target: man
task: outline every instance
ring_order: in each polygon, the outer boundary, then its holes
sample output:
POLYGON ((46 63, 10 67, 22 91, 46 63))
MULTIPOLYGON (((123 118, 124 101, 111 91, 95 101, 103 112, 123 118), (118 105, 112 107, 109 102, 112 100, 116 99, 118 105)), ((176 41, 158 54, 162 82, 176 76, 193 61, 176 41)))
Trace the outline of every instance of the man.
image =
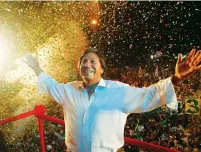
POLYGON ((65 141, 69 150, 73 152, 116 152, 124 143, 124 128, 127 116, 131 113, 140 113, 152 110, 163 105, 176 102, 176 97, 173 85, 179 85, 179 83, 197 71, 201 69, 201 66, 198 66, 201 60, 201 51, 192 50, 186 59, 183 62, 181 53, 178 55, 178 59, 175 70, 175 74, 168 78, 160 81, 156 84, 152 85, 147 88, 140 88, 132 87, 127 84, 115 81, 101 79, 105 69, 105 63, 100 53, 95 48, 88 48, 81 57, 79 63, 79 72, 83 81, 78 81, 66 83, 67 84, 58 83, 52 78, 50 76, 43 72, 38 63, 36 58, 29 54, 26 56, 24 61, 33 69, 38 76, 37 87, 38 85, 39 92, 44 92, 52 96, 57 103, 62 104, 64 109, 65 130, 66 136, 65 141))

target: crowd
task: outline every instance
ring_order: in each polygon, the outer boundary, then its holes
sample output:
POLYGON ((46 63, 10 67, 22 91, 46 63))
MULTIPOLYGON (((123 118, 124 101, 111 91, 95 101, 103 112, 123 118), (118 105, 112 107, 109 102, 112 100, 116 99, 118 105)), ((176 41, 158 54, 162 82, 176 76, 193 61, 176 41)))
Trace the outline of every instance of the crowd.
MULTIPOLYGON (((183 83, 178 87, 175 90, 178 96, 178 102, 179 102, 177 111, 173 110, 167 106, 165 106, 156 109, 150 112, 139 114, 131 114, 128 116, 127 123, 125 127, 125 137, 134 138, 146 142, 163 146, 168 148, 173 149, 184 152, 201 152, 201 119, 200 115, 186 114, 185 109, 185 98, 189 96, 199 96, 200 86, 200 77, 199 73, 192 77, 187 81, 183 83)), ((133 86, 140 87, 148 86, 156 82, 160 79, 166 77, 166 75, 170 75, 172 73, 159 73, 157 67, 155 71, 150 74, 152 72, 147 72, 140 67, 138 70, 126 67, 121 74, 120 81, 126 82, 133 86), (136 79, 130 79, 134 77, 136 79)), ((122 151, 126 151, 147 152, 147 149, 139 149, 136 147, 125 145, 122 151)), ((117 72, 118 69, 113 69, 112 72, 117 72)))
MULTIPOLYGON (((178 96, 179 106, 177 111, 173 110, 167 106, 162 107, 146 113, 136 114, 129 114, 125 128, 125 137, 134 138, 142 141, 159 145, 172 149, 178 150, 184 152, 201 152, 201 119, 200 115, 188 114, 185 113, 185 106, 184 97, 199 94, 200 88, 200 84, 199 80, 200 76, 199 73, 180 85, 177 89, 176 87, 176 92, 178 96)), ((128 83, 133 86, 140 87, 145 87, 156 82, 161 79, 166 77, 172 73, 169 71, 165 71, 161 72, 160 68, 156 66, 156 70, 151 69, 153 72, 144 69, 140 67, 136 69, 128 67, 120 68, 112 68, 108 74, 109 79, 117 80, 128 83)), ((62 152, 66 150, 64 139, 64 126, 59 125, 48 122, 45 122, 44 126, 45 130, 45 140, 48 152, 62 152)), ((40 144, 39 135, 37 129, 34 131, 30 131, 28 130, 23 139, 11 144, 7 143, 7 146, 10 152, 40 152, 40 144)), ((60 109, 60 111, 53 111, 48 114, 52 115, 63 120, 62 107, 52 101, 47 109, 60 109)), ((137 152, 148 152, 148 149, 140 149, 134 146, 124 145, 118 152, 130 152, 128 151, 137 152)))

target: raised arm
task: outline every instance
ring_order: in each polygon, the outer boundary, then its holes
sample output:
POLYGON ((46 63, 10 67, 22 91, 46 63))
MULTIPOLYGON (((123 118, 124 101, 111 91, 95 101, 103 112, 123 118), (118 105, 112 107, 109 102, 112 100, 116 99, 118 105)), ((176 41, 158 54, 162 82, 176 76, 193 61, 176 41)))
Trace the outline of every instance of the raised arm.
MULTIPOLYGON (((36 57, 30 53, 27 53, 23 59, 23 60, 29 67, 33 69, 38 76, 37 81, 37 87, 40 94, 46 94, 50 96, 58 103, 63 105, 66 101, 67 99, 65 98, 69 95, 66 95, 65 90, 64 84, 60 83, 59 83, 48 75, 49 74, 44 73, 42 69, 40 68, 37 56, 36 54, 36 57), (40 77, 39 75, 40 73, 40 77)), ((67 85, 66 88, 68 89, 67 85)))
POLYGON ((42 72, 44 71, 40 68, 37 56, 38 55, 34 56, 30 53, 27 53, 24 58, 23 60, 28 66, 34 70, 37 75, 38 75, 42 72))

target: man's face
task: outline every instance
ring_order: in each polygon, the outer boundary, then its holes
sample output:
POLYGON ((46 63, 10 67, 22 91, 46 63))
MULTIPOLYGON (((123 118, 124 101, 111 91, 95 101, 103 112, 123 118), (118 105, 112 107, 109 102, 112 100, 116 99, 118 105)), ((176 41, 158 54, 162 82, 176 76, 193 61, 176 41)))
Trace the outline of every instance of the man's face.
POLYGON ((83 58, 80 64, 79 70, 80 72, 80 76, 83 78, 81 79, 88 81, 97 83, 95 82, 98 82, 101 78, 101 74, 103 73, 103 69, 101 65, 99 57, 95 54, 97 53, 90 52, 86 54, 83 58))

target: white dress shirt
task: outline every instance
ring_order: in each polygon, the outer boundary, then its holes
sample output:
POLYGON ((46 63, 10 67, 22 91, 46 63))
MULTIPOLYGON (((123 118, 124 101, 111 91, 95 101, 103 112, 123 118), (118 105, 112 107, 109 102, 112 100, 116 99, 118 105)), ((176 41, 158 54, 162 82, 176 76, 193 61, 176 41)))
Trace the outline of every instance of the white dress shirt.
POLYGON ((160 81, 156 84, 152 85, 147 88, 140 88, 132 87, 127 84, 116 81, 106 80, 101 79, 89 101, 87 90, 83 86, 83 81, 77 81, 65 84, 56 82, 55 80, 45 73, 41 72, 38 77, 37 86, 40 93, 45 93, 51 96, 55 101, 63 106, 64 110, 65 132, 65 141, 67 146, 70 151, 75 152, 116 152, 118 148, 122 147, 124 144, 124 128, 127 118, 128 114, 133 113, 140 113, 152 110, 165 104, 173 102, 176 102, 176 95, 170 78, 165 79, 160 81))

